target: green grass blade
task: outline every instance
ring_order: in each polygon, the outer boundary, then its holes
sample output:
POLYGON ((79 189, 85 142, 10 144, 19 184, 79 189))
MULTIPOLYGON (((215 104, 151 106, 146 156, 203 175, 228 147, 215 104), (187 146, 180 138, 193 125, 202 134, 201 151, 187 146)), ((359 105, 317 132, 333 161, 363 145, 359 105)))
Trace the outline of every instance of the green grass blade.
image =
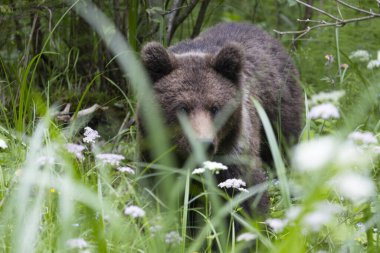
POLYGON ((190 171, 189 169, 187 170, 185 187, 184 202, 183 206, 182 225, 181 223, 182 229, 182 243, 181 252, 183 252, 184 253, 186 249, 186 240, 187 222, 189 209, 188 208, 189 202, 190 184, 190 171))
POLYGON ((283 199, 284 207, 287 208, 291 205, 290 196, 289 186, 288 181, 286 174, 286 170, 276 138, 272 127, 268 117, 263 108, 257 100, 252 99, 252 101, 257 110, 268 140, 271 152, 279 181, 281 194, 283 199))

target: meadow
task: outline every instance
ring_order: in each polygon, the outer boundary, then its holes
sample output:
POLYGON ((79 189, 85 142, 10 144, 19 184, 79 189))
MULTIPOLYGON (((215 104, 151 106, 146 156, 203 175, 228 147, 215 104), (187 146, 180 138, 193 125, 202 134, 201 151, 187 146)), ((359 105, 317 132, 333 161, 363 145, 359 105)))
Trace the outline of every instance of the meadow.
MULTIPOLYGON (((378 198, 380 159, 380 18, 315 29, 295 40, 293 34, 280 35, 272 30, 293 31, 304 25, 296 19, 301 18, 306 8, 295 1, 201 1, 170 35, 165 26, 170 20, 170 9, 176 1, 159 1, 153 4, 148 1, 114 1, 112 6, 102 1, 78 1, 6 1, 0 4, 0 25, 4 28, 0 38, 0 159, 0 252, 226 252, 379 252, 380 203, 378 198), (157 40, 169 45, 191 36, 202 12, 210 4, 202 20, 202 30, 221 21, 253 22, 279 39, 289 51, 299 70, 304 94, 303 132, 295 145, 289 148, 279 141, 261 105, 253 102, 260 116, 274 161, 265 167, 268 177, 267 182, 261 185, 245 185, 243 178, 217 184, 213 175, 229 167, 209 160, 201 146, 193 143, 193 152, 182 169, 175 166, 168 137, 159 109, 151 105, 152 93, 151 84, 139 59, 141 45, 151 40, 157 40), (138 161, 137 130, 135 119, 137 102, 146 105, 144 119, 153 135, 149 139, 156 159, 151 164, 138 161), (248 198, 259 195, 267 189, 270 194, 270 211, 264 216, 250 216, 243 211, 240 204, 248 198), (228 196, 225 189, 236 188, 234 196, 228 196), (198 218, 195 225, 191 220, 194 215, 198 218)), ((319 8, 348 19, 360 17, 361 13, 331 1, 311 1, 319 8)), ((348 2, 369 12, 380 13, 375 1, 352 1, 348 2)), ((316 10, 312 20, 325 20, 324 15, 316 10)))

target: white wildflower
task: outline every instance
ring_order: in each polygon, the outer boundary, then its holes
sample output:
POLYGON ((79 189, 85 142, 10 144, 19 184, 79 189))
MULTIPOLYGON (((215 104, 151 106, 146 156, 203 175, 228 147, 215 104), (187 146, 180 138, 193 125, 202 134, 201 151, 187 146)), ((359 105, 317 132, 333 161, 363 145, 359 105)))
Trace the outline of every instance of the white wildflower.
POLYGON ((234 188, 239 190, 240 191, 247 190, 241 187, 244 186, 246 186, 246 184, 243 180, 239 179, 232 178, 234 179, 227 179, 227 180, 223 182, 218 184, 218 187, 223 188, 234 188))
POLYGON ((212 173, 219 174, 219 171, 222 170, 226 170, 228 169, 227 166, 226 166, 221 163, 209 161, 205 161, 202 163, 202 167, 194 169, 192 173, 193 174, 202 174, 207 170, 211 171, 212 173))
POLYGON ((98 131, 94 130, 93 129, 89 127, 85 127, 84 129, 85 129, 83 141, 86 143, 95 143, 95 140, 100 137, 100 134, 99 136, 98 131))
POLYGON ((182 240, 182 239, 178 232, 176 231, 172 231, 168 233, 165 236, 165 243, 170 244, 177 244, 181 242, 182 240))
POLYGON ((335 151, 339 144, 331 137, 323 137, 325 138, 314 139, 308 142, 302 143, 296 146, 293 157, 293 161, 295 168, 301 171, 314 171, 319 170, 325 167, 331 160, 334 156, 335 151))
POLYGON ((112 154, 104 153, 105 154, 100 154, 96 155, 96 158, 100 160, 105 164, 109 164, 115 166, 119 166, 121 161, 126 158, 124 156, 116 154, 112 154))
POLYGON ((372 69, 375 68, 380 67, 380 49, 377 53, 377 58, 376 60, 372 60, 368 63, 367 67, 368 69, 372 69))
POLYGON ((197 168, 193 170, 192 174, 203 174, 205 172, 205 168, 197 168))
POLYGON ((375 68, 376 68, 380 67, 380 60, 378 59, 376 60, 372 60, 368 63, 367 68, 371 70, 375 68))
POLYGON ((372 150, 374 154, 380 154, 380 146, 374 146, 372 150))
POLYGON ((162 226, 158 225, 155 225, 150 227, 150 231, 153 235, 154 234, 162 230, 162 226))
POLYGON ((43 155, 45 156, 41 156, 37 158, 37 163, 40 165, 53 165, 55 162, 55 158, 51 156, 47 156, 43 155))
POLYGON ((237 238, 236 240, 239 242, 240 241, 251 241, 256 239, 257 237, 257 235, 252 233, 242 233, 244 234, 240 234, 237 238))
POLYGON ((130 206, 126 206, 125 211, 124 209, 124 214, 128 216, 128 215, 134 217, 132 218, 144 217, 145 215, 145 211, 141 208, 137 206, 132 205, 130 206))
POLYGON ((71 248, 77 248, 81 249, 86 248, 88 247, 88 243, 82 238, 75 238, 67 240, 67 245, 71 248))
POLYGON ((203 161, 203 165, 202 163, 204 169, 207 169, 211 171, 212 172, 216 172, 214 173, 218 174, 220 170, 226 170, 228 169, 227 166, 226 166, 221 163, 209 161, 205 161, 204 163, 203 161))
POLYGON ((0 139, 0 149, 4 149, 8 148, 8 146, 6 142, 4 140, 0 139))
POLYGON ((315 211, 311 213, 304 216, 306 217, 303 218, 303 222, 306 227, 313 231, 319 231, 323 226, 328 224, 331 220, 332 219, 332 215, 331 214, 319 211, 315 211))
POLYGON ((320 103, 330 102, 334 104, 338 102, 340 98, 344 96, 345 95, 345 91, 343 90, 335 90, 337 91, 327 92, 321 92, 317 94, 312 96, 310 102, 313 105, 322 104, 320 103))
POLYGON ((84 158, 84 157, 82 153, 82 152, 85 148, 84 146, 72 143, 67 143, 66 146, 67 151, 70 153, 74 154, 79 160, 83 160, 84 158))
POLYGON ((338 193, 344 197, 351 200, 355 204, 359 204, 367 200, 372 197, 376 194, 376 189, 375 185, 372 180, 368 177, 363 175, 351 172, 347 172, 343 174, 339 174, 330 181, 330 185, 335 188, 338 193))
POLYGON ((356 131, 349 134, 348 138, 360 145, 360 144, 367 145, 371 144, 375 144, 377 143, 377 139, 372 132, 364 132, 356 131))
POLYGON ((273 219, 267 219, 265 222, 266 224, 270 226, 275 233, 279 233, 283 231, 284 227, 286 226, 288 221, 287 220, 283 220, 275 218, 273 219))
POLYGON ((330 103, 325 103, 323 104, 317 105, 313 107, 312 107, 307 116, 308 116, 309 119, 326 119, 324 120, 331 119, 338 119, 340 116, 339 111, 337 107, 330 103))
POLYGON ((356 50, 358 51, 351 52, 349 57, 350 59, 359 61, 364 62, 368 62, 370 58, 370 55, 368 51, 364 50, 356 50))
POLYGON ((118 171, 127 173, 131 174, 135 174, 135 172, 132 168, 125 166, 123 167, 119 167, 115 170, 119 170, 118 171))
POLYGON ((286 216, 287 220, 292 221, 298 218, 301 213, 302 210, 300 206, 293 206, 289 208, 286 212, 286 216))
POLYGON ((338 167, 343 168, 352 167, 353 165, 358 168, 366 168, 368 164, 370 161, 370 154, 364 150, 360 147, 356 145, 351 141, 345 141, 340 144, 338 148, 336 156, 334 160, 334 162, 338 167))
POLYGON ((306 228, 311 230, 312 231, 318 231, 324 226, 329 224, 332 220, 335 214, 336 214, 342 211, 342 210, 341 206, 332 203, 327 201, 323 201, 325 202, 318 203, 314 211, 306 215, 305 216, 302 221, 305 227, 306 228))

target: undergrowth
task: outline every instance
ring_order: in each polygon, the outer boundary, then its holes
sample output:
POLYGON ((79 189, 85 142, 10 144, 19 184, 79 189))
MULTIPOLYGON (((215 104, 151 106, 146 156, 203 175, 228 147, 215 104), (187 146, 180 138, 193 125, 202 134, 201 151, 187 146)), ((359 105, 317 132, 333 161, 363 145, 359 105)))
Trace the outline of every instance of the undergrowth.
MULTIPOLYGON (((227 169, 221 164, 207 163, 198 171, 196 165, 207 159, 203 150, 194 143, 194 151, 183 168, 175 167, 170 154, 172 150, 167 141, 168 134, 162 123, 159 110, 151 105, 152 93, 143 69, 135 54, 109 21, 96 8, 87 6, 85 12, 81 3, 73 2, 50 33, 51 36, 64 17, 73 9, 88 22, 109 47, 141 102, 147 105, 145 119, 154 134, 150 140, 157 160, 149 164, 138 162, 136 147, 136 128, 133 122, 135 100, 109 78, 108 83, 120 91, 120 98, 108 98, 107 106, 122 100, 122 111, 128 116, 118 123, 113 136, 102 129, 101 122, 89 129, 90 117, 80 117, 83 102, 104 73, 96 73, 83 92, 75 101, 75 108, 68 121, 58 120, 64 106, 54 103, 55 83, 65 79, 65 85, 58 85, 58 91, 67 92, 78 89, 81 78, 69 70, 78 57, 73 49, 66 58, 67 64, 66 72, 50 72, 44 89, 35 89, 41 56, 56 57, 58 53, 43 50, 20 69, 1 61, 1 92, 7 96, 0 105, 0 246, 2 252, 243 252, 379 252, 379 201, 377 191, 380 147, 378 137, 380 125, 379 108, 379 68, 369 68, 370 61, 380 60, 373 50, 367 60, 339 47, 339 32, 334 33, 336 43, 328 54, 322 56, 320 61, 324 73, 311 80, 324 83, 319 90, 311 89, 308 83, 312 74, 307 74, 307 81, 301 80, 305 90, 305 125, 297 145, 281 153, 270 124, 260 104, 254 101, 267 135, 274 160, 273 168, 268 168, 268 182, 262 185, 239 187, 233 197, 228 196, 223 185, 217 185, 213 176, 220 169, 227 169), (271 196, 271 208, 266 217, 249 217, 239 205, 247 198, 260 195, 267 188, 271 196), (196 224, 190 221, 195 214, 198 218, 196 224), (113 36, 109 36, 109 30, 114 31, 113 36), (203 206, 193 206, 200 201, 203 206), (339 59, 340 66, 332 58, 339 59)), ((295 52, 295 58, 304 60, 311 55, 301 49, 295 52)), ((50 35, 44 44, 49 44, 50 35)))

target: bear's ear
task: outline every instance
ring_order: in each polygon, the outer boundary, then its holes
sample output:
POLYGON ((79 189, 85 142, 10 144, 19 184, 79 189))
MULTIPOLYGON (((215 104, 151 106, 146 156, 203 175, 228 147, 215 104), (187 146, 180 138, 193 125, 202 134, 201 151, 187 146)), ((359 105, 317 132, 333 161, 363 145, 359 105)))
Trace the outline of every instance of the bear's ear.
POLYGON ((212 65, 215 70, 222 75, 227 78, 236 83, 239 79, 240 73, 242 69, 243 65, 243 59, 244 55, 240 45, 236 43, 229 43, 220 50, 212 60, 212 65))
POLYGON ((147 70, 153 82, 157 81, 164 76, 168 74, 174 69, 175 63, 175 59, 160 43, 156 42, 149 42, 142 50, 141 55, 143 63, 147 70))

